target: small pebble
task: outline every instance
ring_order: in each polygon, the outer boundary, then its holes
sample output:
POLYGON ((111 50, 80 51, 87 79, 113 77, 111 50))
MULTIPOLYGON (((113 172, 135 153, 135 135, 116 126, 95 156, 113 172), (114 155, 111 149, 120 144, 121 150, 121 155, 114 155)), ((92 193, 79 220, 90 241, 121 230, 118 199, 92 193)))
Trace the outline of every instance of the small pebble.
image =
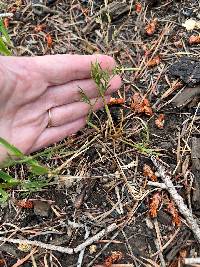
POLYGON ((181 13, 186 17, 191 17, 193 13, 193 10, 191 9, 184 8, 186 9, 182 9, 181 13))

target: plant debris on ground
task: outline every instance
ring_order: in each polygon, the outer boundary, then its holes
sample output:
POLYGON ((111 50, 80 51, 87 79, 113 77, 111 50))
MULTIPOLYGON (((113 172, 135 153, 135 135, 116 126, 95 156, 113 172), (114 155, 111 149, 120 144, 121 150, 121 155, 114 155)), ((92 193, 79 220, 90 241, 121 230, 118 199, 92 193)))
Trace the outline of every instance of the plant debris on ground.
POLYGON ((199 226, 200 212, 200 122, 199 114, 200 78, 200 5, 198 0, 184 1, 159 0, 155 1, 81 0, 64 1, 12 0, 6 2, 0 1, 0 17, 8 35, 8 44, 0 29, 0 43, 5 53, 20 56, 73 53, 80 54, 102 53, 115 57, 123 80, 123 86, 113 97, 106 108, 90 116, 90 124, 80 132, 51 147, 25 158, 19 163, 8 167, 0 173, 2 179, 1 190, 6 193, 0 209, 0 266, 30 266, 97 267, 166 266, 173 267, 178 266, 200 264, 200 230, 199 226), (38 170, 46 172, 34 173, 29 170, 33 166, 38 170), (15 185, 11 179, 16 178, 15 185))

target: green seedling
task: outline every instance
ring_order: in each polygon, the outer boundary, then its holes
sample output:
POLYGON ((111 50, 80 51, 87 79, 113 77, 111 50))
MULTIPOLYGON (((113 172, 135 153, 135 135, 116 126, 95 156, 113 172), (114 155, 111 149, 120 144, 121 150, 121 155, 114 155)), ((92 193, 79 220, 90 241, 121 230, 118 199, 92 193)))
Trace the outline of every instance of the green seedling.
POLYGON ((150 156, 153 155, 158 156, 159 154, 159 153, 150 148, 149 148, 143 143, 136 143, 138 144, 134 144, 134 147, 142 154, 150 156))
MULTIPOLYGON (((105 110, 107 114, 110 131, 110 133, 112 132, 116 137, 118 133, 116 131, 109 108, 106 102, 105 98, 105 94, 109 87, 110 80, 112 79, 114 75, 123 73, 126 71, 135 71, 139 70, 139 68, 117 67, 111 73, 107 70, 103 70, 98 62, 96 61, 95 63, 91 65, 91 76, 96 85, 98 92, 98 96, 102 99, 104 106, 105 110)), ((98 127, 91 122, 91 116, 93 113, 93 108, 96 102, 92 104, 89 97, 85 94, 82 88, 80 88, 80 94, 82 101, 90 105, 90 110, 87 119, 87 123, 90 127, 95 128, 98 132, 100 131, 98 127)))
POLYGON ((10 45, 11 47, 11 41, 8 33, 5 27, 4 26, 3 22, 0 18, 0 54, 1 54, 5 56, 10 56, 12 54, 9 48, 10 45))
POLYGON ((0 187, 0 204, 1 204, 7 201, 9 197, 9 195, 6 191, 17 186, 20 186, 20 188, 27 190, 30 192, 37 190, 47 185, 49 181, 45 179, 45 181, 42 181, 41 177, 50 173, 51 173, 49 169, 41 165, 37 160, 32 158, 25 155, 17 148, 9 143, 4 139, 0 137, 0 145, 4 147, 7 151, 8 155, 10 155, 9 160, 6 160, 2 165, 0 169, 0 180, 1 178, 0 187), (13 178, 12 176, 8 174, 6 168, 9 167, 14 166, 18 164, 22 164, 22 163, 26 165, 28 168, 30 174, 28 177, 29 179, 24 181, 13 178), (40 177, 39 181, 36 180, 36 177, 40 177))
MULTIPOLYGON (((95 62, 95 63, 91 65, 91 76, 96 85, 98 92, 98 97, 100 97, 102 99, 107 115, 110 128, 111 129, 116 133, 116 132, 110 111, 107 104, 105 97, 105 94, 109 87, 109 83, 112 78, 115 75, 112 73, 110 74, 107 70, 103 70, 98 62, 95 62)), ((87 120, 88 125, 91 126, 99 131, 99 130, 95 125, 91 123, 90 119, 93 112, 93 108, 96 103, 96 101, 92 104, 89 98, 84 92, 81 88, 80 91, 80 93, 82 101, 90 105, 90 111, 87 120)))
POLYGON ((91 117, 93 113, 93 108, 96 102, 92 104, 91 100, 89 98, 84 92, 82 88, 79 88, 79 91, 81 98, 82 101, 90 106, 90 109, 88 114, 87 117, 86 121, 88 125, 89 126, 93 128, 98 132, 100 131, 98 127, 91 122, 91 117))
POLYGON ((144 155, 150 156, 152 155, 159 156, 159 153, 152 149, 147 147, 147 145, 143 143, 132 143, 131 141, 124 139, 126 140, 122 139, 121 140, 122 142, 136 149, 137 149, 137 151, 144 155))
POLYGON ((7 167, 12 166, 17 164, 15 163, 26 163, 29 168, 31 172, 37 175, 41 175, 46 174, 49 172, 47 168, 40 165, 37 161, 38 160, 32 159, 32 158, 25 155, 17 148, 9 143, 4 139, 0 137, 0 145, 4 146, 6 149, 8 153, 11 157, 5 162, 3 164, 4 167, 7 167), (12 158, 14 157, 18 159, 19 160, 13 160, 12 158))

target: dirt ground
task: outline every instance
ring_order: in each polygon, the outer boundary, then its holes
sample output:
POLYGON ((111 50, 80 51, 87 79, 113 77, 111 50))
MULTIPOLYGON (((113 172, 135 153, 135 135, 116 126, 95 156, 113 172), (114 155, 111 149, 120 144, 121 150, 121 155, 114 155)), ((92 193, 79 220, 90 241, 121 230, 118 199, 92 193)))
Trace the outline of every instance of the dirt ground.
MULTIPOLYGON (((75 266, 105 266, 109 267, 152 266, 183 266, 185 258, 192 258, 200 256, 198 241, 198 229, 194 229, 166 186, 162 173, 152 160, 152 155, 167 164, 165 176, 169 176, 177 191, 198 224, 200 216, 200 155, 199 122, 200 68, 199 64, 200 50, 200 41, 190 41, 200 34, 200 26, 188 31, 182 24, 190 18, 200 22, 200 4, 198 0, 186 1, 112 1, 79 0, 68 1, 60 0, 48 2, 46 8, 34 10, 29 1, 15 1, 1 2, 1 12, 11 12, 15 14, 8 22, 7 27, 13 43, 13 53, 19 56, 32 56, 36 55, 74 53, 81 54, 104 53, 114 57, 122 71, 123 84, 119 92, 113 97, 126 99, 124 104, 110 105, 110 110, 115 127, 116 133, 109 132, 107 115, 104 109, 95 114, 92 121, 100 130, 99 132, 88 126, 78 133, 55 145, 44 154, 36 154, 37 159, 52 170, 57 170, 58 174, 51 177, 42 176, 38 178, 31 177, 40 181, 50 179, 49 185, 28 193, 18 188, 9 191, 11 197, 8 203, 1 207, 0 214, 1 225, 0 237, 18 239, 24 239, 24 246, 5 241, 0 247, 0 266, 39 266, 43 267, 52 266, 70 267, 75 266), (25 240, 38 241, 51 245, 74 248, 83 243, 83 248, 70 255, 51 248, 46 249, 41 246, 28 246, 25 240), (30 207, 17 205, 18 200, 27 199, 34 205, 30 207), (142 111, 134 103, 139 95, 142 99, 142 111), (78 265, 78 259, 83 261, 78 265), (89 237, 91 242, 86 243, 89 237)), ((19 179, 27 179, 27 171, 25 166, 17 165, 7 170, 19 179)))

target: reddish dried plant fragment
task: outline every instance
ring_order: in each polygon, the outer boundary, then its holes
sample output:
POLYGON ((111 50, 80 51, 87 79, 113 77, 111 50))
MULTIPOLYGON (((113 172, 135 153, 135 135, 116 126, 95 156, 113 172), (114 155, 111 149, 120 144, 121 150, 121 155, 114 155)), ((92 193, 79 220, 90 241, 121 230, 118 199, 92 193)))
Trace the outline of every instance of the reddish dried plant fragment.
POLYGON ((182 248, 179 252, 180 257, 184 260, 188 255, 188 253, 186 249, 184 248, 182 248))
POLYGON ((183 46, 182 40, 179 40, 174 42, 175 47, 180 48, 184 47, 183 46))
POLYGON ((5 260, 4 259, 0 259, 0 266, 3 266, 1 267, 6 266, 7 266, 5 260))
POLYGON ((181 224, 181 220, 177 210, 173 202, 171 202, 173 201, 169 202, 167 206, 167 210, 172 216, 172 221, 174 224, 175 225, 179 227, 181 224))
POLYGON ((115 263, 119 261, 123 256, 122 252, 118 251, 113 251, 112 254, 105 259, 103 266, 107 267, 111 267, 113 263, 115 263))
POLYGON ((152 218, 153 218, 157 217, 158 209, 160 205, 162 199, 161 198, 160 192, 159 194, 158 192, 154 194, 150 201, 149 209, 149 213, 152 218))
POLYGON ((165 115, 163 114, 159 114, 158 118, 155 120, 155 122, 156 126, 160 129, 163 129, 164 128, 164 124, 165 120, 163 119, 165 119, 165 115))
POLYGON ((7 30, 9 27, 10 23, 10 19, 9 18, 5 18, 3 21, 4 26, 7 30))
POLYGON ((45 38, 47 42, 47 45, 50 49, 52 47, 53 41, 52 37, 50 33, 47 33, 45 37, 45 38))
POLYGON ((153 114, 153 112, 148 99, 145 98, 143 101, 144 105, 144 113, 149 116, 152 116, 153 114))
POLYGON ((46 26, 44 24, 40 24, 36 26, 35 26, 34 30, 37 34, 38 33, 44 30, 46 26))
POLYGON ((183 248, 179 251, 179 252, 176 258, 170 263, 169 267, 175 267, 182 266, 186 265, 184 263, 185 258, 189 257, 188 256, 188 252, 187 249, 183 248))
POLYGON ((191 36, 190 36, 188 41, 190 45, 196 44, 200 44, 200 35, 193 35, 191 36))
POLYGON ((147 66, 150 67, 154 67, 160 64, 161 60, 159 55, 156 56, 152 59, 147 62, 147 66))
POLYGON ((149 23, 146 27, 145 30, 147 35, 150 36, 151 36, 155 33, 157 24, 157 19, 155 19, 149 23))
POLYGON ((149 178, 150 178, 151 181, 157 181, 157 177, 149 165, 145 164, 143 167, 143 175, 149 178))
POLYGON ((131 109, 132 109, 136 112, 134 113, 142 114, 140 113, 145 113, 146 115, 151 116, 153 115, 153 112, 148 99, 144 98, 141 94, 137 93, 135 93, 132 98, 131 109))
POLYGON ((125 101, 124 98, 115 98, 111 97, 109 103, 108 101, 108 105, 122 104, 124 104, 125 101))
POLYGON ((135 7, 135 9, 136 13, 140 13, 142 10, 142 4, 138 2, 136 2, 135 7))
POLYGON ((16 205, 22 208, 28 209, 32 209, 34 206, 33 201, 29 200, 20 200, 16 202, 16 205))

